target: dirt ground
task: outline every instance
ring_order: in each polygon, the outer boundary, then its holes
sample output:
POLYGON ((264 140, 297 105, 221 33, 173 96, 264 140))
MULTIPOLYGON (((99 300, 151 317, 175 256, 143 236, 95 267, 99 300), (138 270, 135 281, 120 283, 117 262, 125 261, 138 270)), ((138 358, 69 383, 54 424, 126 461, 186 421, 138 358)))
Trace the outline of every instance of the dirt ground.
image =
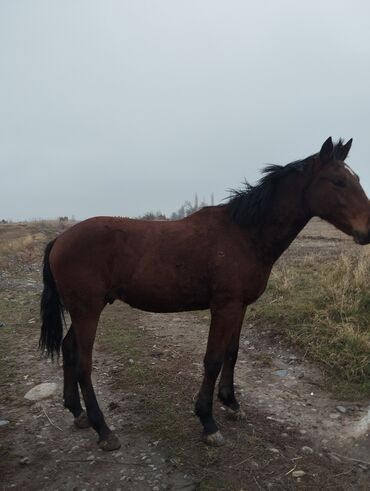
MULTIPOLYGON (((13 225, 3 225, 0 234, 9 234, 9 241, 22 234, 38 235, 38 246, 31 246, 32 241, 25 242, 26 251, 5 248, 0 277, 0 417, 5 423, 0 429, 0 489, 55 490, 184 490, 199 489, 272 490, 301 489, 364 490, 370 488, 370 443, 368 437, 368 401, 341 401, 325 391, 321 369, 305 359, 304 353, 295 351, 268 326, 259 328, 246 317, 236 372, 237 394, 247 414, 247 422, 228 421, 224 408, 215 400, 215 415, 227 443, 223 448, 209 448, 202 443, 200 425, 192 410, 202 375, 202 363, 207 337, 209 312, 177 314, 150 314, 116 303, 105 310, 101 320, 94 358, 94 374, 97 396, 110 426, 114 428, 123 445, 117 452, 105 453, 98 449, 94 431, 74 429, 71 415, 62 407, 62 365, 40 358, 37 349, 39 331, 38 306, 41 287, 40 270, 42 245, 57 232, 56 227, 23 228, 15 234, 13 225), (59 386, 54 396, 35 403, 28 402, 24 396, 29 389, 42 382, 54 382, 59 386)), ((351 247, 350 241, 320 223, 303 232, 287 254, 303 255, 315 247, 324 255, 351 247)))

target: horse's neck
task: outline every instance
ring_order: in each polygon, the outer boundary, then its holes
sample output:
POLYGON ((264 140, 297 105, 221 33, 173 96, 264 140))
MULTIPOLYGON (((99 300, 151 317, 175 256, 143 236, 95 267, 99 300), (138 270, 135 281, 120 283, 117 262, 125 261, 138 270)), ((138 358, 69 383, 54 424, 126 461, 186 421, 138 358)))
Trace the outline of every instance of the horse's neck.
POLYGON ((260 254, 266 262, 273 264, 289 246, 312 217, 304 205, 304 196, 305 182, 292 183, 291 189, 283 189, 277 194, 271 207, 271 211, 268 215, 265 223, 259 228, 255 235, 260 254))

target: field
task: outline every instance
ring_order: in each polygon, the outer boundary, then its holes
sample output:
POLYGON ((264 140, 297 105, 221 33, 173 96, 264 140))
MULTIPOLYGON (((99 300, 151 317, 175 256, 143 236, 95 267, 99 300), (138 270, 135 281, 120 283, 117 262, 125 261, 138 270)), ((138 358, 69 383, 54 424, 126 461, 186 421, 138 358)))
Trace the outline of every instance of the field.
POLYGON ((315 489, 350 490, 368 489, 370 463, 368 437, 370 386, 370 335, 368 327, 370 318, 370 248, 356 246, 351 240, 321 221, 313 219, 275 266, 266 292, 246 313, 236 374, 237 394, 247 414, 247 422, 229 421, 221 405, 215 400, 215 414, 227 443, 222 448, 209 448, 202 443, 200 425, 193 413, 194 400, 200 385, 209 318, 208 311, 182 314, 151 314, 132 309, 120 302, 106 308, 101 319, 94 356, 94 372, 96 392, 109 424, 115 428, 122 442, 121 450, 105 454, 97 448, 94 431, 74 429, 70 415, 63 409, 61 361, 53 364, 38 354, 40 277, 42 251, 47 241, 63 231, 60 224, 51 222, 0 225, 0 419, 9 421, 0 430, 0 489, 120 490, 260 490, 315 489), (31 387, 43 382, 57 382, 58 390, 54 396, 37 403, 29 403, 23 396, 31 387))

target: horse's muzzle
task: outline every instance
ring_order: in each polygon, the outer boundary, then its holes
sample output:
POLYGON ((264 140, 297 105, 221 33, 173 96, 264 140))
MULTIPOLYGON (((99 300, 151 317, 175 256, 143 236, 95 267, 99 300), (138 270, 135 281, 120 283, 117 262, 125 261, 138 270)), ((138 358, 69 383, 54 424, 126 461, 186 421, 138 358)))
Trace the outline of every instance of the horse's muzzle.
POLYGON ((354 231, 353 236, 356 243, 361 245, 365 245, 370 243, 370 230, 366 233, 354 231))

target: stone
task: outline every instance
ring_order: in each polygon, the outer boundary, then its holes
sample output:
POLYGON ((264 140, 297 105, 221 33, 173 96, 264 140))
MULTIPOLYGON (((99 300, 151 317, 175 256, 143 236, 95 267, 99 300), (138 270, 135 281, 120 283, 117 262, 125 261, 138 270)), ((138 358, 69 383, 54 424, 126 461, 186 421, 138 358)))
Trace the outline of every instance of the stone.
POLYGON ((309 455, 309 454, 313 454, 313 449, 311 447, 307 446, 303 446, 302 449, 301 449, 304 454, 309 455))
POLYGON ((302 477, 306 474, 305 471, 301 470, 296 470, 298 471, 293 471, 292 474, 293 477, 298 478, 302 477))
POLYGON ((43 383, 34 387, 27 392, 24 397, 28 400, 34 402, 51 397, 52 396, 56 393, 58 387, 56 383, 43 383))
POLYGON ((20 464, 23 465, 29 465, 31 463, 31 459, 30 458, 26 456, 26 457, 21 458, 19 461, 20 464))
POLYGON ((10 423, 9 421, 4 419, 5 420, 0 419, 0 427, 4 427, 8 425, 10 423))
POLYGON ((280 377, 284 377, 288 375, 288 370, 284 369, 279 369, 281 370, 277 370, 273 372, 273 374, 280 377))
POLYGON ((336 410, 342 414, 345 414, 347 412, 347 408, 343 406, 339 405, 337 407, 336 405, 336 410))

